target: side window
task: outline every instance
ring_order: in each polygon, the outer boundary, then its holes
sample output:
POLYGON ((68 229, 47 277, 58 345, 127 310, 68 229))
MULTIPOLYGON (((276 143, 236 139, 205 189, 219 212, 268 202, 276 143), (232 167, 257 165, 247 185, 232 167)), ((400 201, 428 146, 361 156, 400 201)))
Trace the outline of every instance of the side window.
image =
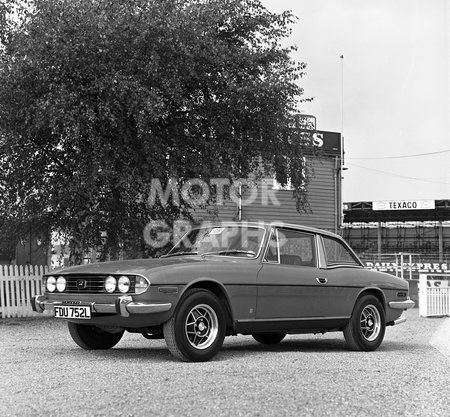
POLYGON ((359 266, 359 263, 357 261, 344 245, 339 241, 334 239, 323 236, 324 248, 325 250, 327 266, 342 265, 352 265, 359 266))
POLYGON ((269 241, 269 245, 266 253, 265 260, 265 261, 279 263, 279 258, 278 243, 277 232, 276 230, 272 230, 271 236, 269 241))
POLYGON ((286 229, 278 229, 272 235, 266 257, 266 261, 271 262, 279 262, 279 264, 305 266, 316 266, 315 259, 315 244, 314 235, 303 232, 286 229))

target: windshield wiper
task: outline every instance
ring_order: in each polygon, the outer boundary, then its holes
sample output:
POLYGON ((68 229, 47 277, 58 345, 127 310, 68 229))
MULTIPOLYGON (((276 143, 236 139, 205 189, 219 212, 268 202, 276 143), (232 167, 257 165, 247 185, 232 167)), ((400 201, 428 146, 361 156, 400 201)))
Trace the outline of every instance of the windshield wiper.
POLYGON ((209 255, 227 255, 240 254, 244 254, 250 256, 256 256, 255 252, 251 251, 240 250, 236 249, 228 249, 230 250, 226 250, 211 252, 207 252, 202 254, 202 256, 209 255))
POLYGON ((179 251, 181 252, 169 253, 165 255, 162 255, 161 258, 176 256, 189 255, 198 255, 198 252, 184 251, 179 251))

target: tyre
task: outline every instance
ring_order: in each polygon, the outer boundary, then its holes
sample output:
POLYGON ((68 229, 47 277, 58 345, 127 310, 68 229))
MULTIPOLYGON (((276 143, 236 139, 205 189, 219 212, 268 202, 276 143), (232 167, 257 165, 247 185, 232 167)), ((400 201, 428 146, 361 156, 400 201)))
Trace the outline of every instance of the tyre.
POLYGON ((378 298, 372 295, 366 295, 358 299, 356 303, 350 320, 343 332, 346 342, 351 350, 362 351, 372 351, 378 348, 383 340, 385 332, 385 312, 378 298))
POLYGON ((259 334, 252 334, 252 337, 258 342, 262 344, 271 345, 276 344, 280 342, 285 338, 286 334, 282 333, 261 333, 259 334))
POLYGON ((221 304, 215 295, 208 291, 200 289, 193 289, 187 291, 180 302, 171 318, 165 323, 163 328, 165 341, 171 353, 177 358, 183 361, 199 362, 208 360, 215 356, 222 346, 226 330, 226 323, 225 314, 221 304))
POLYGON ((70 335, 77 345, 86 350, 107 349, 111 348, 117 344, 121 339, 124 333, 124 330, 114 333, 107 332, 98 327, 90 325, 83 325, 76 323, 68 322, 68 327, 70 335))

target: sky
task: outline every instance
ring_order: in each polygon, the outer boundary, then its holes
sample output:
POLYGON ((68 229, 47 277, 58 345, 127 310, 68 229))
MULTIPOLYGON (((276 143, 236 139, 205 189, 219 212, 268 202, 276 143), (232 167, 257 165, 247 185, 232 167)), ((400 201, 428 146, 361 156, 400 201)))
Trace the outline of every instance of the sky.
POLYGON ((313 102, 300 104, 301 112, 316 116, 318 130, 341 132, 344 138, 345 164, 343 179, 343 202, 372 201, 428 200, 450 199, 450 0, 261 0, 265 7, 274 12, 292 10, 299 20, 292 28, 292 36, 285 42, 299 46, 293 58, 307 64, 307 73, 299 82, 304 91, 304 97, 314 97, 313 102))

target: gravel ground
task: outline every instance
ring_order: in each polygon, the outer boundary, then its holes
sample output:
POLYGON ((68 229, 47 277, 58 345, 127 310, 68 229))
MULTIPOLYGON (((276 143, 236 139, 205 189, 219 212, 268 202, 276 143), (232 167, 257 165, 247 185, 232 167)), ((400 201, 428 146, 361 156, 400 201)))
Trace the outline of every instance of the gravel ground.
POLYGON ((387 329, 385 340, 378 351, 368 353, 347 351, 342 333, 289 336, 280 344, 274 347, 261 346, 248 336, 229 337, 215 359, 207 363, 182 363, 173 359, 163 341, 149 341, 138 335, 127 334, 115 348, 107 351, 85 351, 77 347, 70 338, 65 322, 50 318, 0 320, 0 416, 211 416, 418 416, 449 416, 450 355, 445 345, 450 339, 448 318, 419 318, 417 308, 406 312, 407 323, 387 329))

